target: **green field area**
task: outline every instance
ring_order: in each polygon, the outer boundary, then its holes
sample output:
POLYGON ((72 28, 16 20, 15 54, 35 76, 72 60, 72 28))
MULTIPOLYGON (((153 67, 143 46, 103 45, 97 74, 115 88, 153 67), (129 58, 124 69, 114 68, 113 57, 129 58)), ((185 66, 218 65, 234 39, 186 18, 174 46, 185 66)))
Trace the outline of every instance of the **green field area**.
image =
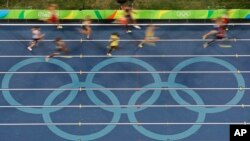
MULTIPOLYGON (((139 9, 165 9, 169 10, 194 9, 249 9, 250 7, 250 0, 134 0, 134 8, 139 9)), ((58 4, 60 9, 119 9, 119 4, 115 1, 117 0, 0 0, 0 8, 3 9, 46 9, 49 4, 52 3, 56 3, 58 4)))

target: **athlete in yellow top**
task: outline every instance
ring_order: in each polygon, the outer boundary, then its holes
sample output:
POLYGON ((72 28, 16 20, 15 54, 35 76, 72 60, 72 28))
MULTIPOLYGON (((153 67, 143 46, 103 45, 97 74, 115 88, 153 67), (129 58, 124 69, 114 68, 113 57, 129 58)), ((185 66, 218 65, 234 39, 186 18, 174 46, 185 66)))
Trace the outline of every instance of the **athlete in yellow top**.
POLYGON ((119 45, 120 38, 118 33, 112 33, 112 34, 109 41, 109 47, 108 45, 109 50, 107 54, 108 56, 112 56, 112 54, 111 54, 113 50, 117 49, 119 45))
POLYGON ((159 37, 155 37, 154 35, 155 31, 154 33, 155 29, 155 26, 153 25, 148 25, 150 26, 146 29, 145 36, 144 40, 138 45, 141 49, 142 48, 144 43, 151 44, 155 44, 155 42, 159 40, 159 37))

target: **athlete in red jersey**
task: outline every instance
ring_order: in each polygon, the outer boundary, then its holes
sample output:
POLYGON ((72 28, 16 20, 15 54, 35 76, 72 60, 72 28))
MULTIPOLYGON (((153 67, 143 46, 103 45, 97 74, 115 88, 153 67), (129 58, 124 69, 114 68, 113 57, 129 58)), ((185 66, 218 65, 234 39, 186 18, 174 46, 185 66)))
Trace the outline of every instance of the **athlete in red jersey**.
POLYGON ((217 19, 216 18, 215 23, 214 30, 212 30, 206 34, 204 36, 203 34, 203 39, 207 39, 209 35, 210 36, 213 35, 214 37, 212 41, 206 42, 204 43, 203 47, 206 48, 214 42, 219 39, 225 39, 226 37, 226 31, 223 21, 222 22, 221 18, 217 19))
POLYGON ((47 20, 48 23, 53 24, 57 24, 57 29, 61 29, 62 27, 61 25, 60 27, 59 20, 58 16, 56 12, 57 6, 56 4, 51 4, 48 8, 50 15, 50 16, 47 20))

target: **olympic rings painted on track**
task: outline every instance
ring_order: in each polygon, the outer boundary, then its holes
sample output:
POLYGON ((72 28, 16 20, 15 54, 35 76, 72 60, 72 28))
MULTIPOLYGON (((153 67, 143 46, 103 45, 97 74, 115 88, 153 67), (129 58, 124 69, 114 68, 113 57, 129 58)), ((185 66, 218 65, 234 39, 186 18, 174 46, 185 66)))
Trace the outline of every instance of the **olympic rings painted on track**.
MULTIPOLYGON (((66 132, 56 126, 51 126, 51 125, 47 127, 55 134, 65 139, 70 140, 77 140, 81 139, 86 141, 98 139, 106 135, 112 131, 116 126, 114 125, 108 125, 99 131, 90 134, 84 135, 74 135, 66 132)), ((144 135, 152 139, 159 140, 168 140, 166 139, 177 140, 187 138, 196 132, 200 129, 201 125, 193 125, 185 131, 172 135, 165 135, 156 133, 149 130, 141 126, 134 125, 133 127, 139 132, 144 135)), ((137 65, 151 72, 156 71, 154 67, 144 61, 138 59, 132 58, 110 58, 99 63, 94 66, 90 71, 99 71, 103 68, 114 63, 129 63, 137 65)), ((221 65, 232 72, 238 70, 231 64, 223 60, 215 58, 208 57, 206 58, 193 58, 185 60, 174 67, 173 71, 180 71, 187 66, 195 63, 204 62, 209 62, 221 65)), ((136 113, 147 109, 145 108, 102 108, 102 109, 113 113, 113 117, 110 122, 119 122, 120 118, 122 114, 127 114, 128 118, 130 122, 138 122, 136 117, 136 113)), ((81 87, 90 88, 105 88, 99 84, 94 83, 95 74, 87 74, 85 82, 79 82, 79 79, 77 75, 72 73, 70 77, 72 81, 70 83, 60 87, 61 88, 77 88, 81 87)), ((143 87, 144 88, 175 87, 186 88, 188 87, 176 82, 176 78, 178 74, 170 74, 168 78, 168 82, 163 82, 159 74, 152 73, 153 82, 143 87)), ((231 107, 218 107, 214 108, 196 107, 185 107, 188 109, 197 112, 198 116, 197 117, 196 122, 204 122, 206 114, 211 113, 221 112, 229 109, 231 107)), ((31 108, 18 108, 18 110, 28 113, 35 114, 41 114, 43 118, 44 122, 52 123, 53 121, 51 115, 51 113, 59 110, 63 108, 54 108, 50 109, 46 108, 41 109, 31 108)), ((44 59, 33 58, 31 59, 27 59, 16 64, 9 69, 9 71, 17 71, 21 68, 27 65, 34 63, 40 63, 45 62, 44 59)), ((113 105, 120 105, 120 101, 112 91, 102 90, 98 90, 101 92, 111 101, 113 105)), ((64 69, 65 71, 74 72, 73 68, 67 64, 63 62, 56 59, 52 59, 47 63, 51 63, 60 67, 64 69)), ((152 96, 140 105, 151 105, 155 103, 161 94, 161 90, 155 90, 152 94, 152 96)), ((57 105, 65 106, 70 104, 74 100, 78 93, 78 91, 70 91, 69 95, 60 103, 57 105)), ((86 91, 87 95, 91 101, 97 105, 106 105, 106 103, 97 97, 94 91, 86 91)), ((134 105, 142 95, 148 91, 142 90, 140 91, 135 91, 132 95, 128 102, 129 105, 134 105)), ((204 104, 202 98, 193 90, 181 90, 186 93, 193 98, 196 103, 200 105, 204 104)), ((44 105, 51 105, 53 102, 63 91, 54 91, 45 99, 44 105)), ((3 95, 6 101, 11 105, 23 105, 14 99, 9 91, 3 91, 3 95)), ((169 90, 170 94, 177 103, 184 105, 189 103, 179 96, 176 90, 169 90)), ((13 74, 5 74, 2 81, 2 89, 8 89, 10 84, 9 84, 13 74)), ((238 91, 233 99, 226 104, 237 104, 243 98, 244 91, 238 91)), ((235 77, 239 86, 245 87, 245 82, 243 76, 240 74, 234 74, 235 77)))
MULTIPOLYGON (((179 140, 187 137, 193 134, 197 131, 198 131, 201 126, 202 125, 193 125, 188 129, 180 133, 175 134, 171 135, 163 135, 150 131, 147 129, 141 126, 133 125, 134 128, 141 133, 146 136, 153 139, 157 140, 161 140, 165 141, 169 139, 172 140, 179 140)), ((194 99, 196 103, 200 105, 204 104, 204 103, 200 97, 192 90, 181 90, 184 91, 194 99)), ((153 84, 154 86, 167 87, 174 87, 187 88, 183 85, 175 83, 163 82, 161 83, 157 83, 153 84)), ((200 123, 204 122, 206 113, 202 111, 199 111, 198 113, 198 117, 196 121, 196 122, 200 123)), ((136 119, 135 112, 129 112, 128 115, 130 122, 138 123, 138 120, 136 119)), ((134 105, 138 99, 139 98, 131 98, 129 102, 129 105, 134 105)))
MULTIPOLYGON (((187 66, 195 63, 204 62, 209 62, 221 65, 231 71, 237 71, 237 70, 234 66, 227 62, 223 60, 216 58, 206 57, 208 58, 192 58, 184 61, 178 64, 172 71, 180 71, 187 66)), ((186 107, 190 110, 198 112, 200 111, 204 111, 208 113, 215 113, 224 111, 231 108, 232 107, 216 107, 212 108, 200 107, 186 107)), ((244 91, 242 90, 243 91, 238 90, 235 96, 227 103, 224 105, 233 105, 238 104, 244 95, 244 91)), ((179 104, 190 104, 180 97, 176 90, 170 90, 171 95, 178 103, 179 104)), ((238 85, 237 87, 245 87, 245 82, 243 77, 242 74, 234 74, 235 77, 237 81, 238 85)), ((176 83, 175 81, 178 74, 170 74, 169 77, 168 81, 172 83, 176 83)))
MULTIPOLYGON (((114 63, 122 63, 127 62, 138 65, 144 68, 148 71, 152 71, 150 72, 156 71, 152 66, 145 62, 141 60, 133 58, 112 58, 107 60, 106 60, 100 63, 95 66, 94 67, 91 71, 95 72, 99 71, 106 66, 107 66, 114 63)), ((160 96, 161 90, 155 90, 152 95, 144 104, 152 105, 157 99, 160 96)), ((86 91, 88 95, 92 101, 93 102, 97 105, 101 105, 106 104, 100 100, 96 96, 93 91, 89 90, 87 91, 86 91)), ((88 86, 88 87, 92 87, 91 84, 93 84, 93 81, 95 74, 89 74, 86 79, 86 83, 90 84, 88 86)), ((153 77, 155 83, 160 82, 161 82, 161 78, 160 78, 159 74, 152 73, 152 77, 153 77)), ((126 113, 128 112, 127 108, 120 108, 120 110, 122 113, 126 113)), ((109 108, 102 108, 108 111, 112 112, 113 111, 109 108)), ((143 110, 141 109, 137 109, 137 111, 143 110)))
MULTIPOLYGON (((13 72, 17 71, 21 68, 30 64, 37 63, 45 62, 45 60, 41 58, 30 58, 32 59, 27 59, 16 64, 9 69, 9 72, 13 72)), ((21 104, 13 98, 10 92, 10 91, 5 90, 7 91, 3 91, 3 95, 5 99, 9 104, 14 106, 17 105, 23 105, 21 104)), ((61 61, 55 59, 51 59, 49 62, 62 68, 66 71, 74 71, 72 67, 65 63, 61 61)), ((41 114, 45 111, 44 110, 43 108, 18 108, 19 110, 27 113, 36 114, 41 114)), ((13 75, 14 74, 5 74, 2 81, 2 86, 0 86, 4 89, 8 89, 10 81, 13 75)), ((78 92, 76 91, 71 91, 67 98, 59 104, 57 105, 67 105, 71 103, 70 99, 72 100, 76 96, 78 92)), ((77 75, 75 74, 70 74, 70 78, 71 78, 73 84, 79 84, 79 80, 77 75)), ((50 109, 51 112, 61 109, 59 108, 57 109, 50 109)), ((59 93, 60 91, 56 92, 59 93)), ((69 86, 68 84, 67 86, 69 86)))
MULTIPOLYGON (((83 140, 85 141, 90 140, 94 140, 102 137, 112 131, 116 126, 114 125, 109 125, 104 128, 98 132, 87 135, 75 135, 62 131, 61 129, 54 125, 50 125, 52 126, 48 126, 48 127, 52 132, 61 137, 70 140, 75 140, 73 141, 79 140, 83 140)), ((114 98, 114 97, 111 91, 103 91, 103 92, 111 101, 113 105, 119 105, 119 102, 117 98, 114 98)), ((109 121, 115 123, 119 122, 121 114, 117 108, 112 108, 113 112, 113 117, 111 121, 109 121)), ((43 112, 43 116, 44 122, 49 123, 53 123, 53 122, 50 116, 50 112, 43 112)), ((58 93, 53 93, 55 94, 51 94, 53 98, 53 99, 51 98, 46 99, 44 105, 51 105, 54 99, 59 95, 58 93)), ((90 85, 93 86, 97 88, 103 88, 102 86, 95 84, 90 85)), ((86 87, 89 85, 86 83, 81 83, 81 87, 86 87)))

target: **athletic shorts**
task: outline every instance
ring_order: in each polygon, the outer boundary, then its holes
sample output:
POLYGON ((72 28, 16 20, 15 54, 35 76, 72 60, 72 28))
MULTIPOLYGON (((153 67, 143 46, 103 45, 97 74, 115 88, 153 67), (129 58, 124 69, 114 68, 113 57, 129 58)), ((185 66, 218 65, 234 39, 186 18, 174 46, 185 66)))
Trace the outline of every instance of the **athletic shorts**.
POLYGON ((224 39, 225 37, 225 35, 216 35, 216 37, 215 35, 216 39, 224 39))
POLYGON ((42 39, 40 38, 34 38, 33 37, 32 42, 36 43, 40 40, 42 39))
POLYGON ((117 46, 112 46, 109 48, 113 49, 117 49, 119 47, 117 46))
POLYGON ((146 36, 145 39, 148 40, 154 40, 156 38, 153 36, 146 36))

